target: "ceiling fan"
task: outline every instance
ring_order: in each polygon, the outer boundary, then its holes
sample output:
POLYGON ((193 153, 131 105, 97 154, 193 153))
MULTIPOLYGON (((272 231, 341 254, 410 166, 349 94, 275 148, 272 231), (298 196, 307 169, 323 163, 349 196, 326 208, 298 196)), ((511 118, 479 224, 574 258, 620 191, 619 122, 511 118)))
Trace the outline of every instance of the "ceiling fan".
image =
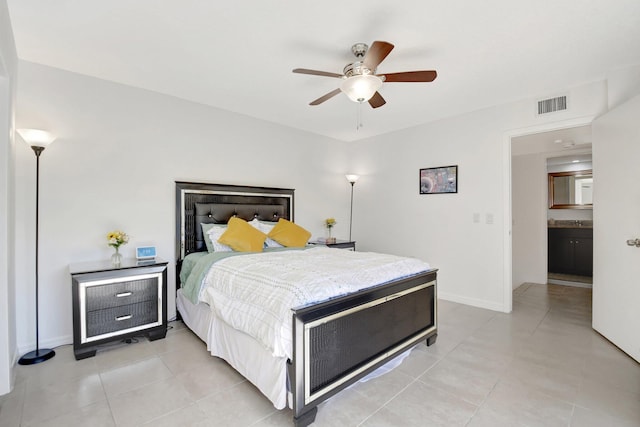
POLYGON ((386 102, 378 91, 384 82, 432 82, 437 76, 436 70, 414 71, 392 73, 376 74, 377 67, 389 54, 394 47, 393 44, 383 41, 374 41, 370 48, 364 43, 353 44, 351 51, 359 60, 344 67, 343 74, 299 68, 293 69, 294 73, 306 74, 329 77, 339 78, 343 80, 340 87, 311 102, 309 105, 319 105, 343 91, 352 101, 360 103, 367 102, 374 108, 382 107, 386 102))

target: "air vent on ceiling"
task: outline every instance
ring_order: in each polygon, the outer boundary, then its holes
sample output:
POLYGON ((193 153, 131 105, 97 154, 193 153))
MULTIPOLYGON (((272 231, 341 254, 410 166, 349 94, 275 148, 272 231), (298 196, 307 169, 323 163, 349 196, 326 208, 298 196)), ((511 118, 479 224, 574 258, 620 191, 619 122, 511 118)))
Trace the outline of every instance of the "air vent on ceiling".
POLYGON ((562 96, 538 101, 538 115, 559 111, 567 109, 567 96, 562 96))

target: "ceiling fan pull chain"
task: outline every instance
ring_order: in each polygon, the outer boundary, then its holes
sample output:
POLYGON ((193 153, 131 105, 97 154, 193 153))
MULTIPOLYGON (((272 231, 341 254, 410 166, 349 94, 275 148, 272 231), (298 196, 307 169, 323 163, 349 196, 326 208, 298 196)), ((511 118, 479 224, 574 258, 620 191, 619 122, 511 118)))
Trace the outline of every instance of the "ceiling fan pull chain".
POLYGON ((357 106, 357 120, 356 131, 363 127, 362 118, 362 102, 359 102, 357 106))

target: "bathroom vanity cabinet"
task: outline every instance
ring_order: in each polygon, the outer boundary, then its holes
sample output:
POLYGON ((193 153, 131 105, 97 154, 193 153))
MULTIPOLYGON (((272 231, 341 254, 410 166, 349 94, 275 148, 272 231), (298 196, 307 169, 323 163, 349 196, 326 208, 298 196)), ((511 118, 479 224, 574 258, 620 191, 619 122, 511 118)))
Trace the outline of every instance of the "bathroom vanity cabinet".
POLYGON ((548 230, 548 272, 553 273, 587 276, 591 277, 593 274, 593 228, 578 227, 572 228, 566 227, 550 228, 548 230))

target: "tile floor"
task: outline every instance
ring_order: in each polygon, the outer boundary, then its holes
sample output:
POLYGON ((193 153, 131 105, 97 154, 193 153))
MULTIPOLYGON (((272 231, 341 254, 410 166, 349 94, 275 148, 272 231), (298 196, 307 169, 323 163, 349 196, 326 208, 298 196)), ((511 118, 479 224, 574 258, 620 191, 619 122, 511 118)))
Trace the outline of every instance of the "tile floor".
MULTIPOLYGON (((640 366, 591 329, 591 289, 564 286, 525 284, 514 291, 514 313, 504 314, 444 301, 439 304, 439 337, 435 346, 418 345, 398 368, 383 376, 347 389, 321 406, 314 426, 640 426, 640 366)), ((0 398, 0 426, 291 426, 290 410, 278 411, 252 386, 225 363, 208 355, 202 342, 180 323, 174 323, 166 339, 153 342, 142 339, 138 343, 114 345, 83 361, 74 361, 71 345, 59 347, 55 358, 40 365, 17 368, 17 384, 13 392, 0 398)))

